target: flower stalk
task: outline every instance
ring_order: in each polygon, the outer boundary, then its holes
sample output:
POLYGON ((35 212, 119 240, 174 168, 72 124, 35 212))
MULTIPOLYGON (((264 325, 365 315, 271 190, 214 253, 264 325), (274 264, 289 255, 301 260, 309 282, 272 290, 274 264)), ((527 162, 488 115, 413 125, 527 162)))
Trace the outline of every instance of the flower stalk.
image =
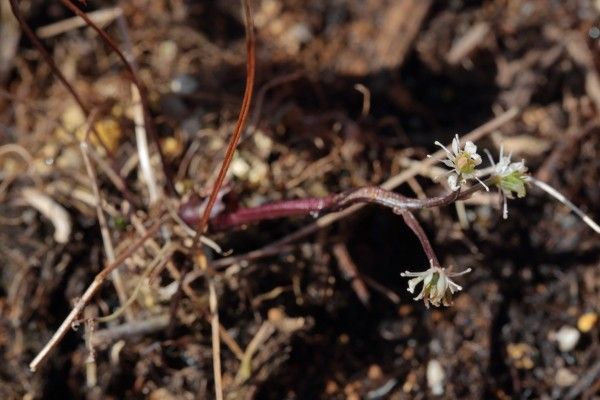
MULTIPOLYGON (((392 209, 397 214, 402 216, 404 221, 417 237, 430 263, 430 268, 421 272, 405 271, 402 276, 411 277, 408 289, 412 294, 418 284, 423 283, 421 291, 414 300, 423 300, 427 307, 453 304, 451 296, 463 288, 450 279, 470 272, 470 268, 458 273, 451 272, 451 268, 442 268, 430 242, 425 232, 412 212, 413 210, 444 206, 469 197, 474 193, 481 190, 489 191, 489 187, 496 187, 502 196, 502 215, 505 220, 508 216, 508 199, 521 198, 527 194, 526 186, 530 182, 544 190, 576 212, 589 225, 599 233, 600 227, 562 196, 542 182, 536 180, 528 175, 524 160, 513 162, 510 154, 505 156, 501 147, 497 163, 486 149, 491 166, 477 169, 482 162, 475 143, 467 141, 461 149, 459 135, 455 135, 449 150, 438 141, 434 142, 446 152, 446 158, 439 161, 449 168, 445 175, 448 175, 448 185, 451 191, 441 196, 419 199, 407 197, 380 187, 362 187, 323 197, 279 201, 255 207, 227 210, 210 216, 209 225, 213 231, 225 230, 267 220, 285 217, 308 215, 314 216, 343 210, 358 203, 375 204, 392 209), (470 180, 477 181, 475 185, 467 186, 470 180)), ((197 224, 201 215, 205 214, 204 203, 196 201, 190 201, 180 206, 179 215, 184 221, 192 226, 197 224)))

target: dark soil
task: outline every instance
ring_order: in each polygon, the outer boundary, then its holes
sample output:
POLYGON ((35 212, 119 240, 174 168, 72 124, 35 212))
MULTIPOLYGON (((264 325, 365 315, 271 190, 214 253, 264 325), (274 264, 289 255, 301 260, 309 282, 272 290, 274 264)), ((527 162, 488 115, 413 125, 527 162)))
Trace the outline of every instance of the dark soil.
MULTIPOLYGON (((456 280, 463 288, 450 308, 428 308, 412 299, 400 272, 425 270, 429 264, 416 238, 397 214, 373 205, 263 257, 241 259, 215 271, 220 322, 231 341, 221 340, 223 384, 226 399, 418 399, 425 398, 498 399, 590 399, 600 397, 600 237, 565 207, 532 186, 526 198, 509 201, 509 220, 503 220, 495 195, 485 193, 466 204, 467 225, 461 224, 454 206, 416 213, 444 266, 473 267, 473 272, 456 280), (273 330, 259 343, 248 370, 236 355, 236 343, 244 352, 260 330, 273 330), (441 395, 434 395, 427 372, 438 362, 444 373, 441 395), (575 345, 560 349, 566 327, 580 334, 575 345), (348 251, 350 267, 338 256, 335 248, 348 251)), ((434 140, 449 143, 455 134, 465 134, 513 106, 520 115, 476 144, 496 154, 501 144, 518 160, 524 158, 531 174, 553 186, 597 221, 600 217, 600 1, 503 0, 477 1, 389 0, 257 0, 252 2, 257 36, 256 88, 249 122, 227 179, 227 206, 253 206, 274 200, 323 196, 361 186, 379 184, 435 151, 434 140)), ((85 121, 74 101, 12 17, 8 1, 0 0, 0 302, 0 399, 106 398, 193 399, 214 398, 213 361, 207 279, 196 271, 191 258, 179 250, 145 282, 144 271, 166 242, 165 230, 120 268, 129 295, 142 283, 127 317, 70 331, 37 373, 30 372, 28 365, 107 261, 88 177, 75 136, 85 121), (23 188, 33 187, 60 203, 71 218, 72 230, 67 243, 56 243, 52 223, 23 200, 23 188), (119 327, 159 321, 143 332, 118 334, 119 327)), ((140 78, 148 88, 151 111, 177 192, 150 207, 147 184, 138 171, 130 80, 121 62, 89 27, 75 27, 41 40, 88 107, 96 109, 114 153, 110 156, 92 140, 98 158, 122 173, 135 204, 128 203, 97 160, 93 158, 113 244, 120 255, 165 208, 175 208, 193 193, 209 194, 240 107, 245 80, 244 24, 239 1, 139 1, 121 2, 124 19, 109 19, 104 27, 123 50, 134 54, 140 78)), ((273 220, 207 236, 233 255, 242 255, 270 244, 316 220, 309 216, 273 220)), ((21 10, 34 30, 73 16, 60 2, 21 1, 21 10)), ((85 318, 109 314, 120 305, 114 286, 108 281, 85 311, 85 318)), ((424 173, 396 189, 406 196, 440 195, 441 185, 424 173)), ((171 221, 164 227, 175 244, 190 245, 182 228, 171 221)), ((85 12, 116 6, 114 2, 87 1, 85 12)), ((152 162, 161 188, 166 183, 152 145, 152 162)), ((228 256, 210 252, 213 263, 228 256)))

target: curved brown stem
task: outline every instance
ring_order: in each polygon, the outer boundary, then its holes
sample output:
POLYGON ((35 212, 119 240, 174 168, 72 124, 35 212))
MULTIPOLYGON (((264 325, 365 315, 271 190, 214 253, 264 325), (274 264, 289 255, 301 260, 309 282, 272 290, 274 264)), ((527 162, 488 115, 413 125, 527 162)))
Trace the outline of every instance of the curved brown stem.
POLYGON ((430 208, 449 204, 455 201, 459 195, 459 191, 454 191, 445 195, 431 198, 421 199, 410 198, 394 192, 378 187, 364 187, 349 191, 338 196, 336 203, 340 210, 356 203, 367 203, 378 204, 396 210, 430 208))
POLYGON ((249 1, 243 1, 243 5, 246 24, 246 34, 247 62, 246 64, 247 74, 245 90, 237 122, 227 148, 224 159, 213 187, 207 205, 204 207, 202 216, 196 221, 196 234, 193 241, 193 246, 197 245, 200 237, 208 224, 212 209, 217 199, 220 190, 223 184, 227 170, 228 170, 248 116, 251 102, 254 85, 255 71, 255 40, 253 20, 249 1))
POLYGON ((424 230, 421 225, 415 217, 413 213, 407 210, 403 210, 399 212, 402 216, 405 222, 418 238, 425 253, 428 259, 433 261, 433 265, 439 265, 439 261, 424 230))
POLYGON ((138 78, 135 69, 120 49, 108 34, 101 28, 96 25, 85 13, 69 0, 61 0, 64 5, 81 18, 91 27, 95 30, 104 42, 114 51, 124 64, 130 75, 130 79, 137 88, 139 92, 143 113, 144 124, 146 129, 149 133, 157 148, 163 172, 167 181, 167 187, 171 195, 176 193, 172 179, 172 175, 166 166, 164 154, 161 148, 154 124, 150 116, 149 109, 149 105, 147 99, 147 91, 144 85, 138 78))

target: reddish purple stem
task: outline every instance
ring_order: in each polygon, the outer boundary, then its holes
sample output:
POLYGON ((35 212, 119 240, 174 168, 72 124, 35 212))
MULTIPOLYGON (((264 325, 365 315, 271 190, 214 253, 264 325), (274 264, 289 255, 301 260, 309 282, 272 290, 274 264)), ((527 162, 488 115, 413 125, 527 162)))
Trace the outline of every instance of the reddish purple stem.
MULTIPOLYGON (((369 203, 378 204, 390 208, 399 213, 403 210, 410 210, 435 207, 452 203, 458 198, 469 194, 471 189, 461 194, 457 191, 437 197, 422 199, 409 198, 393 192, 377 187, 363 187, 339 194, 318 198, 310 198, 291 200, 285 200, 249 208, 244 208, 234 211, 221 213, 211 218, 210 225, 213 230, 224 230, 228 228, 254 223, 264 220, 286 217, 336 211, 358 203, 369 203)), ((189 201, 181 206, 179 213, 180 217, 189 225, 194 226, 198 221, 203 211, 204 204, 197 201, 189 201)))
MULTIPOLYGON (((243 225, 257 222, 263 220, 316 213, 329 209, 335 205, 336 195, 319 198, 314 198, 287 200, 270 203, 256 207, 248 208, 243 208, 233 212, 220 214, 210 220, 210 225, 213 229, 222 230, 230 227, 243 225)), ((195 219, 199 216, 199 213, 193 213, 192 219, 186 219, 183 213, 182 218, 188 224, 193 223, 195 219)))
POLYGON ((440 265, 437 257, 426 234, 421 225, 415 217, 413 213, 407 210, 403 210, 400 212, 405 222, 413 232, 417 236, 428 259, 433 261, 433 265, 440 265))

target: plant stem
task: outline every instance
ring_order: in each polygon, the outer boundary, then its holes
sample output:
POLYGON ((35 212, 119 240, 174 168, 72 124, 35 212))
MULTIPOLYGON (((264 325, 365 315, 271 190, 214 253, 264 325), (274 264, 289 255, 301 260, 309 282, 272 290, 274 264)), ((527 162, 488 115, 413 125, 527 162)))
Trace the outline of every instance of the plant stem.
POLYGON ((421 225, 415 217, 413 213, 407 210, 401 210, 399 213, 403 218, 405 222, 418 238, 425 253, 428 259, 428 260, 432 260, 433 265, 439 266, 439 261, 424 230, 421 225))
MULTIPOLYGON (((239 209, 235 211, 222 213, 211 219, 210 224, 214 230, 224 230, 230 228, 272 219, 303 215, 313 215, 328 212, 338 211, 359 203, 376 204, 396 210, 411 210, 436 207, 450 204, 459 199, 466 198, 476 191, 481 190, 482 186, 476 185, 463 192, 455 191, 436 197, 421 199, 410 198, 394 192, 378 187, 364 187, 351 190, 338 194, 322 197, 278 201, 255 207, 239 209)), ((191 201, 182 205, 179 211, 179 216, 188 224, 193 226, 197 224, 200 217, 205 210, 203 204, 191 201)))

